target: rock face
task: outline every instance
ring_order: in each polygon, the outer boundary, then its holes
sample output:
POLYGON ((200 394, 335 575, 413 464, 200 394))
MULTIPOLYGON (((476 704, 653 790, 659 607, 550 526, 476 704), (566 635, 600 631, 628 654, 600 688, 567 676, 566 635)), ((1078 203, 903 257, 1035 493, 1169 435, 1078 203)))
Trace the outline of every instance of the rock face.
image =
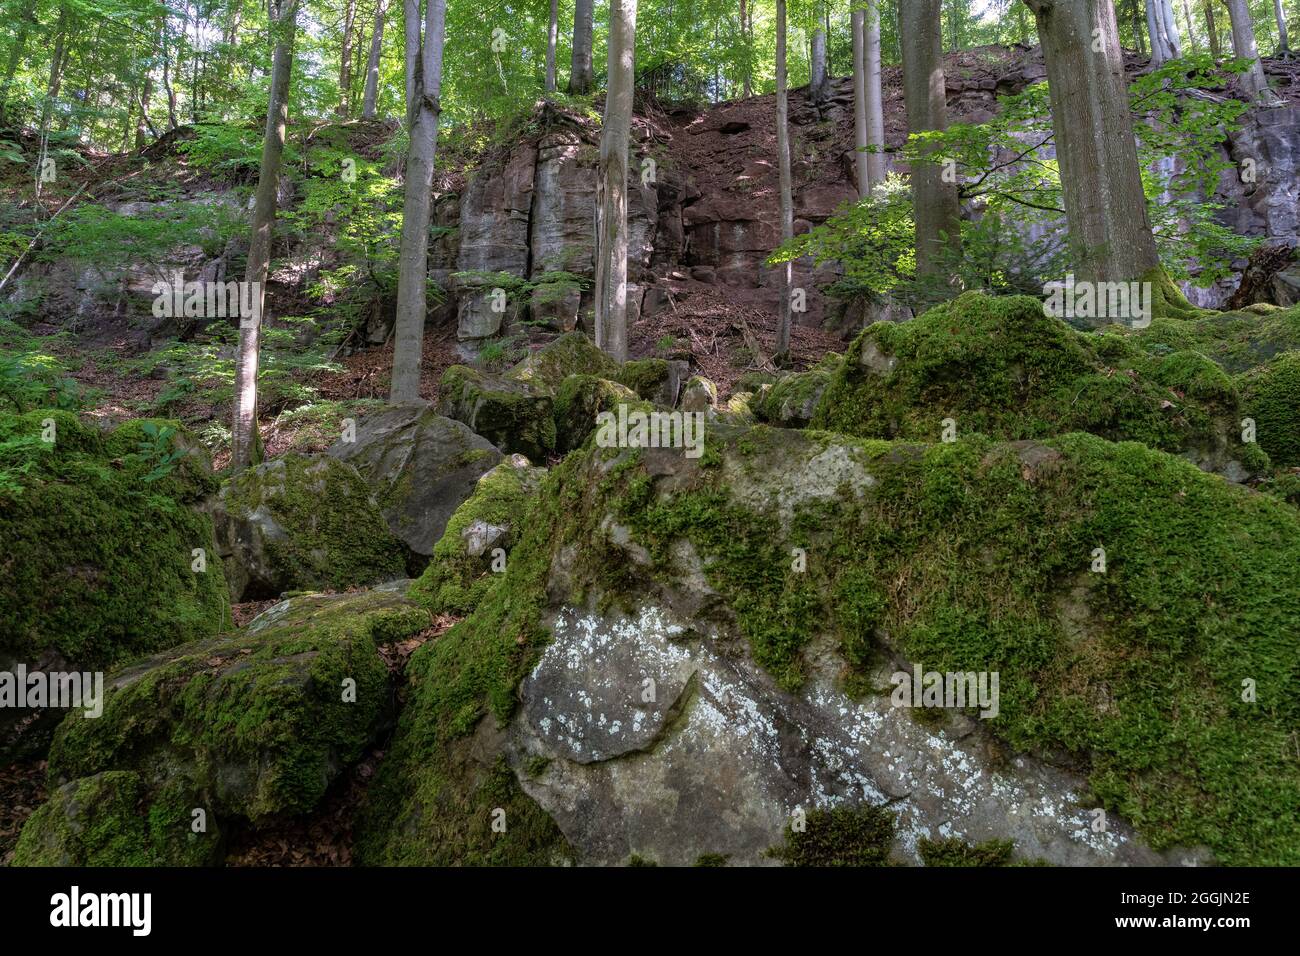
MULTIPOLYGON (((21 415, 0 414, 0 441, 11 447, 4 472, 18 483, 0 492, 0 672, 12 672, 19 664, 37 672, 99 670, 129 658, 216 633, 231 622, 226 585, 216 553, 211 519, 195 510, 218 486, 198 445, 175 422, 138 420, 103 435, 65 411, 39 410, 21 415)), ((0 758, 40 750, 62 711, 54 707, 18 709, 11 703, 0 708, 0 758)))
POLYGON ((225 483, 212 509, 218 552, 222 557, 233 601, 264 599, 292 590, 344 589, 403 577, 406 565, 406 546, 389 529, 367 485, 352 465, 328 456, 316 458, 290 453, 244 472, 225 483))
POLYGON ((1274 812, 1300 795, 1300 778, 1283 745, 1295 716, 1242 705, 1241 663, 1280 693, 1296 650, 1288 629, 1299 610, 1300 519, 1292 507, 1223 482, 1168 454, 1083 434, 1002 444, 981 436, 928 445, 857 441, 797 429, 710 427, 701 459, 671 449, 582 449, 551 470, 503 575, 468 619, 411 660, 411 695, 361 828, 366 862, 624 861, 633 855, 671 864, 725 856, 734 863, 764 863, 796 812, 855 806, 883 808, 895 821, 890 857, 915 864, 926 840, 1012 841, 1015 858, 1059 863, 1296 862, 1297 826, 1274 812), (915 670, 1000 682, 990 700, 897 698, 915 670), (507 808, 508 834, 478 826, 495 807, 507 808), (1192 753, 1175 742, 1190 735, 1204 743, 1192 753), (1205 615, 1205 594, 1214 593, 1215 615, 1205 615))
POLYGON ((358 422, 355 441, 340 440, 329 451, 330 456, 354 466, 370 488, 391 531, 416 555, 430 556, 452 513, 473 491, 478 478, 501 460, 501 454, 491 443, 460 422, 439 415, 425 403, 386 407, 358 422))
POLYGON ((49 771, 54 797, 26 823, 15 857, 17 865, 154 865, 207 862, 219 857, 219 834, 226 821, 255 821, 312 810, 333 781, 382 730, 392 708, 389 674, 376 646, 410 636, 428 625, 429 615, 403 598, 399 588, 332 596, 308 595, 277 604, 239 633, 192 643, 135 663, 109 676, 103 715, 94 720, 75 713, 61 725, 50 754, 49 771), (193 810, 204 810, 210 837, 197 843, 192 837, 193 810), (120 839, 104 842, 104 833, 120 834, 120 839))

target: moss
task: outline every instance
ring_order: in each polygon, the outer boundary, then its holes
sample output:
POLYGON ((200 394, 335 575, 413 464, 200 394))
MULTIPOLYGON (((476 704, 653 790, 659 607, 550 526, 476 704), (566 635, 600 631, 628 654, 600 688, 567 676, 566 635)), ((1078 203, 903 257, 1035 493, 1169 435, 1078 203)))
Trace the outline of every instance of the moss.
POLYGON ((501 574, 492 570, 492 550, 500 547, 508 554, 519 537, 519 525, 540 482, 543 470, 504 461, 480 477, 471 496, 453 513, 424 573, 412 586, 409 593, 410 598, 435 613, 466 614, 479 605, 488 589, 500 581, 501 574), (504 529, 503 535, 482 554, 471 555, 464 534, 478 522, 504 529))
POLYGON ((1202 353, 1231 374, 1240 373, 1263 364, 1275 356, 1287 351, 1300 350, 1300 306, 1263 313, 1254 308, 1222 313, 1202 312, 1192 318, 1156 318, 1148 328, 1125 333, 1142 349, 1153 354, 1192 349, 1202 353))
POLYGON ((589 374, 611 379, 617 376, 619 369, 618 363, 610 356, 602 351, 581 331, 574 331, 561 336, 543 346, 506 374, 506 379, 526 383, 553 393, 567 376, 577 374, 589 374))
POLYGON ((769 855, 789 866, 814 867, 889 866, 889 854, 894 835, 894 817, 886 808, 867 805, 842 805, 830 808, 807 811, 801 830, 793 821, 786 826, 784 844, 768 851, 769 855))
POLYGON ((640 398, 648 402, 663 401, 667 385, 671 377, 671 370, 668 362, 660 357, 628 361, 619 369, 614 377, 615 381, 627 387, 640 398))
MULTIPOLYGON (((937 442, 947 419, 955 420, 958 436, 979 433, 1005 440, 1035 439, 1081 430, 1114 440, 1133 440, 1170 452, 1231 448, 1229 436, 1237 433, 1238 395, 1233 382, 1202 355, 1186 350, 1171 354, 1147 354, 1122 335, 1080 333, 1046 313, 1037 299, 1023 297, 994 298, 973 292, 936 308, 907 324, 877 323, 864 331, 834 375, 812 419, 812 426, 863 437, 937 442)), ((769 396, 762 407, 770 408, 775 399, 769 396)))
POLYGON ((633 853, 627 858, 626 866, 631 867, 657 867, 658 863, 656 861, 643 857, 637 853, 633 853))
POLYGON ((531 378, 511 379, 492 377, 466 366, 452 366, 445 371, 440 384, 440 413, 460 421, 504 451, 521 453, 536 461, 543 461, 555 449, 556 439, 552 394, 534 387, 531 378))
POLYGON ((0 414, 0 470, 16 475, 17 489, 3 494, 0 522, 0 652, 28 662, 51 650, 82 667, 103 667, 123 659, 216 633, 230 618, 227 590, 214 542, 211 518, 189 507, 189 500, 211 481, 191 472, 186 458, 170 477, 145 482, 155 463, 126 451, 136 444, 121 432, 105 438, 64 412, 38 411, 19 416, 0 414), (58 438, 52 446, 41 442, 44 419, 54 419, 58 438), (192 571, 193 549, 203 549, 207 556, 205 572, 192 571))
POLYGON ((1244 413, 1255 420, 1257 441, 1275 465, 1286 467, 1300 467, 1300 350, 1281 354, 1253 372, 1243 377, 1244 413))
POLYGON ((203 806, 201 800, 180 788, 171 787, 151 796, 140 775, 129 771, 109 771, 65 784, 28 819, 16 845, 13 866, 201 866, 218 862, 222 837, 213 820, 208 820, 205 832, 194 833, 192 810, 203 806))
POLYGON ((799 427, 807 425, 812 419, 817 406, 832 378, 833 369, 819 367, 808 371, 793 373, 783 376, 768 388, 762 390, 751 404, 753 412, 760 420, 774 424, 787 424, 799 427))
MULTIPOLYGON (((327 456, 314 458, 291 453, 264 465, 240 473, 224 486, 221 499, 226 512, 238 521, 247 521, 251 515, 268 514, 285 534, 263 534, 262 541, 275 579, 268 590, 275 594, 291 590, 338 589, 367 585, 403 576, 406 564, 406 546, 391 533, 365 482, 351 466, 327 456)), ((261 527, 260 521, 252 521, 255 530, 261 527)))
POLYGON ((724 854, 701 854, 694 863, 694 867, 723 867, 727 866, 729 860, 729 856, 724 854))
POLYGON ((925 867, 1004 867, 1011 864, 1013 845, 1010 840, 990 840, 975 845, 959 838, 932 840, 924 837, 919 840, 918 848, 925 867))
POLYGON ((588 375, 576 375, 566 378, 560 386, 555 399, 554 412, 556 427, 556 451, 566 453, 580 447, 596 429, 596 416, 603 411, 616 411, 619 404, 625 404, 631 409, 651 411, 652 407, 637 397, 635 392, 618 383, 588 375))
POLYGON ((388 673, 375 644, 408 636, 429 625, 429 615, 393 593, 379 591, 356 595, 305 597, 280 607, 246 631, 185 646, 135 664, 106 679, 107 697, 102 716, 91 720, 74 711, 59 728, 48 762, 53 781, 70 780, 112 770, 136 770, 152 788, 183 779, 193 791, 212 794, 212 811, 256 821, 276 814, 305 812, 315 806, 341 768, 356 760, 381 726, 389 706, 388 673), (345 681, 355 681, 355 701, 345 699, 345 681))

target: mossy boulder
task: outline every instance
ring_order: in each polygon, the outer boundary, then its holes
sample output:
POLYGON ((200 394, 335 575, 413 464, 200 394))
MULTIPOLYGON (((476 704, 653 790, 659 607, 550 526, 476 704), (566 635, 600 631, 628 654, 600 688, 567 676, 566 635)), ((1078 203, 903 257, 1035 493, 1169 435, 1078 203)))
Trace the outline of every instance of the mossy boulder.
POLYGON ((1300 350, 1279 355, 1260 367, 1242 377, 1244 414, 1254 420, 1257 440, 1274 464, 1281 467, 1300 467, 1300 350))
POLYGON ((713 426, 699 460, 672 449, 581 449, 548 474, 503 578, 468 619, 411 658, 409 702, 358 827, 365 862, 620 862, 634 854, 668 864, 720 853, 737 863, 769 861, 796 808, 888 803, 897 828, 890 857, 919 864, 918 841, 944 825, 973 846, 1009 839, 1023 857, 1061 864, 1188 862, 1283 865, 1300 863, 1300 823, 1276 809, 1300 804, 1300 782, 1291 737, 1300 709, 1290 690, 1300 678, 1300 514, 1287 504, 1220 480, 1169 454, 1086 434, 1011 443, 973 436, 935 444, 869 441, 801 430, 713 426), (996 714, 951 704, 935 713, 892 705, 891 673, 924 671, 1001 675, 996 714), (494 839, 489 824, 493 807, 505 807, 509 830, 494 839), (1107 831, 1092 831, 1093 807, 1108 810, 1107 831))
POLYGON ((505 374, 507 380, 528 385, 540 391, 554 393, 568 375, 587 374, 613 379, 619 372, 619 365, 613 358, 599 348, 582 331, 573 331, 563 335, 547 343, 529 355, 505 374))
MULTIPOLYGON (((422 559, 431 555, 455 509, 472 493, 479 477, 501 461, 501 453, 494 445, 461 422, 438 414, 425 402, 387 406, 358 421, 354 440, 341 439, 329 451, 330 456, 355 467, 369 486, 392 533, 402 540, 414 555, 422 559)), ((412 562, 413 574, 422 569, 422 562, 412 562)))
POLYGON ((716 384, 706 377, 697 375, 690 378, 684 386, 681 402, 681 409, 688 412, 709 413, 716 409, 719 399, 719 392, 716 384))
POLYGON ((861 334, 833 377, 813 416, 812 426, 867 438, 937 441, 940 437, 978 433, 1004 440, 1037 439, 1079 430, 1114 440, 1130 440, 1187 457, 1205 469, 1239 481, 1267 470, 1268 462, 1257 446, 1242 443, 1240 436, 1240 399, 1232 380, 1206 356, 1189 348, 1156 355, 1138 348, 1128 335, 1078 332, 1045 312, 1040 301, 1027 297, 992 297, 970 292, 905 324, 876 323, 861 334))
POLYGON ((575 375, 566 378, 560 387, 554 401, 554 415, 556 427, 556 452, 564 454, 581 446, 596 429, 596 419, 599 413, 605 411, 615 412, 620 404, 650 412, 652 406, 640 399, 635 392, 621 384, 591 375, 575 375))
POLYGON ((545 474, 545 469, 531 466, 523 456, 510 456, 480 478, 473 494, 453 514, 426 570, 410 589, 409 597, 434 613, 466 614, 477 607, 487 590, 498 582, 507 565, 509 554, 521 536, 524 518, 545 474))
POLYGON ((390 530, 367 484, 352 465, 331 457, 311 457, 291 453, 240 473, 225 482, 212 508, 217 543, 233 600, 258 600, 295 590, 341 589, 370 585, 405 575, 407 547, 390 530))
POLYGON ((1147 328, 1139 330, 1115 330, 1131 338, 1143 350, 1157 355, 1190 350, 1204 354, 1232 375, 1260 366, 1275 356, 1300 349, 1300 307, 1281 309, 1263 304, 1229 312, 1200 312, 1193 318, 1155 318, 1147 328))
POLYGON ((755 416, 762 422, 789 427, 806 427, 811 423, 818 405, 832 378, 833 367, 818 367, 806 371, 787 374, 772 384, 763 386, 750 403, 755 416))
POLYGON ((16 846, 12 865, 49 867, 78 866, 128 867, 133 866, 202 866, 216 864, 221 859, 222 835, 214 820, 209 822, 201 797, 179 786, 152 793, 140 774, 130 771, 108 771, 64 784, 27 820, 16 846))
POLYGON ((684 383, 689 376, 689 363, 681 360, 666 360, 659 357, 628 361, 618 371, 615 380, 632 390, 642 399, 662 408, 675 408, 684 383))
POLYGON ((556 439, 553 412, 553 393, 546 377, 539 372, 534 378, 509 378, 491 375, 467 366, 451 366, 441 379, 439 413, 463 423, 504 452, 524 454, 534 461, 542 462, 555 451, 556 439))
MULTIPOLYGON (((216 553, 211 518, 195 509, 218 485, 178 424, 158 422, 148 443, 141 442, 143 424, 127 424, 106 435, 65 411, 39 410, 20 415, 0 414, 0 633, 0 671, 22 664, 33 670, 101 669, 122 660, 213 634, 231 623, 226 583, 216 553)), ((42 746, 58 712, 48 711, 45 720, 13 722, 14 709, 0 709, 0 753, 7 754, 42 746)))
POLYGON ((59 726, 49 757, 49 777, 54 786, 111 771, 134 771, 152 795, 176 786, 201 796, 210 818, 260 821, 280 815, 305 813, 315 807, 331 783, 374 740, 391 716, 392 689, 377 645, 409 637, 429 625, 429 614, 406 600, 398 588, 339 595, 304 595, 274 606, 240 632, 196 642, 141 660, 109 675, 102 717, 88 718, 75 711, 59 726))

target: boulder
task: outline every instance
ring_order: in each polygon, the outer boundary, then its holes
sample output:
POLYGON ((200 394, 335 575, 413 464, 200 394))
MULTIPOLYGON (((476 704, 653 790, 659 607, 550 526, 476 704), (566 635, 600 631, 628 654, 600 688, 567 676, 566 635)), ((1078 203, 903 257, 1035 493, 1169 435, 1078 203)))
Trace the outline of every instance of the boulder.
POLYGON ((525 384, 537 389, 554 393, 569 375, 585 374, 611 378, 618 374, 619 366, 615 360, 596 346, 584 332, 576 331, 558 337, 531 353, 504 375, 508 380, 525 384))
POLYGON ((554 412, 556 427, 556 451, 563 454, 580 447, 596 429, 598 413, 606 411, 616 413, 619 404, 648 411, 649 407, 630 389, 616 382, 590 375, 574 375, 564 380, 555 399, 554 412))
POLYGON ((502 459, 500 451, 461 422, 439 415, 425 403, 414 403, 386 407, 358 421, 354 441, 339 440, 329 451, 330 456, 354 466, 369 486, 389 529, 417 556, 430 556, 452 513, 473 491, 478 478, 502 459))
POLYGON ((409 597, 434 613, 467 614, 479 604, 483 595, 506 569, 509 552, 520 538, 523 520, 547 470, 531 466, 523 456, 511 455, 480 477, 473 493, 453 514, 426 570, 410 589, 409 597))
POLYGON ((211 862, 215 836, 226 822, 254 823, 313 810, 334 780, 377 738, 391 716, 392 694, 389 673, 377 646, 416 634, 430 624, 429 614, 404 598, 401 586, 341 595, 304 595, 272 607, 241 632, 196 642, 141 660, 108 676, 103 715, 90 719, 74 711, 59 728, 48 764, 53 798, 26 823, 15 862, 119 865, 211 862), (210 836, 200 841, 192 840, 192 813, 204 810, 210 836))
POLYGON ((1300 467, 1300 351, 1292 351, 1280 355, 1241 377, 1244 413, 1254 421, 1257 440, 1275 466, 1290 468, 1300 467))
POLYGON ((1184 863, 1295 865, 1300 823, 1275 811, 1300 799, 1300 776, 1285 744, 1300 712, 1287 691, 1296 660, 1295 615, 1300 603, 1300 517, 1291 506, 1225 482, 1170 454, 1080 433, 1042 441, 999 442, 979 435, 928 445, 859 440, 792 429, 710 427, 704 456, 689 460, 677 449, 603 449, 590 445, 556 465, 529 513, 505 575, 468 619, 411 658, 409 702, 358 825, 360 858, 369 863, 693 862, 704 858, 754 864, 801 858, 788 833, 795 816, 857 807, 881 844, 853 856, 917 864, 958 840, 1017 861, 1070 865, 1184 863), (1000 682, 991 697, 925 697, 910 690, 929 673, 1000 682), (1242 700, 1242 678, 1249 676, 1266 707, 1242 700), (491 831, 495 810, 506 813, 507 832, 491 831))
POLYGON ((219 549, 233 601, 266 599, 291 590, 347 589, 402 577, 406 566, 406 545, 391 532, 367 484, 352 465, 329 456, 312 457, 291 453, 240 473, 225 483, 211 510, 219 549))
POLYGON ((554 396, 544 382, 537 384, 518 378, 492 375, 470 367, 457 365, 447 369, 441 379, 439 413, 462 423, 506 453, 521 453, 536 461, 543 461, 555 450, 555 424, 552 416, 554 396))
POLYGON ((819 367, 806 371, 784 375, 776 382, 763 388, 751 404, 757 418, 770 424, 799 428, 806 427, 811 423, 818 405, 831 380, 833 372, 833 367, 819 367))

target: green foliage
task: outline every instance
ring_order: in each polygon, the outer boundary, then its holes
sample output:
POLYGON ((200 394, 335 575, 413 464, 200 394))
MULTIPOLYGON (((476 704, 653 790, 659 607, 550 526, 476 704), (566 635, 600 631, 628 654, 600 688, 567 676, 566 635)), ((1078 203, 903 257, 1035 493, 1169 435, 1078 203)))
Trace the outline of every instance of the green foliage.
MULTIPOLYGON (((245 182, 255 178, 260 166, 263 138, 261 129, 249 124, 203 122, 194 125, 194 135, 177 143, 177 151, 185 156, 191 166, 220 175, 233 182, 245 182)), ((285 158, 286 164, 292 163, 293 157, 290 145, 286 143, 285 158)))
POLYGON ((1013 848, 1012 842, 1008 840, 992 840, 973 845, 959 838, 951 838, 936 840, 923 837, 918 842, 918 850, 926 867, 1001 867, 1010 865, 1013 848))
POLYGON ((895 818, 886 808, 865 805, 841 805, 807 811, 803 829, 797 829, 793 822, 786 824, 784 845, 770 849, 769 854, 788 866, 809 867, 889 866, 889 853, 894 835, 895 818))

